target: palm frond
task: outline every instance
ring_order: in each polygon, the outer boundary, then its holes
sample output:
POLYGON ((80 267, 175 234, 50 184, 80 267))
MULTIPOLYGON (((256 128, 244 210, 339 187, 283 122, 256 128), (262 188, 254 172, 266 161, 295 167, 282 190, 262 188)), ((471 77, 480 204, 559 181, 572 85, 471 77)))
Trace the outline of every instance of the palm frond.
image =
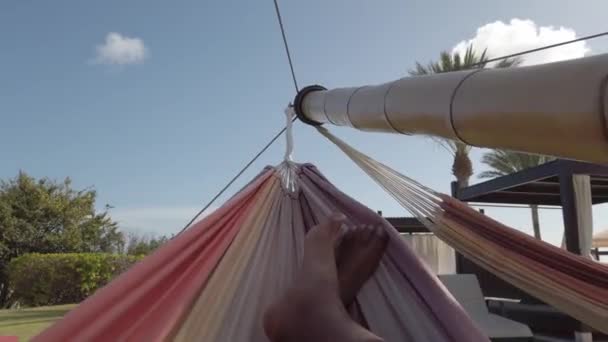
POLYGON ((408 73, 412 76, 426 75, 430 73, 429 69, 420 63, 416 61, 415 68, 408 71, 408 73))
POLYGON ((494 171, 489 170, 491 171, 484 171, 480 173, 478 177, 481 178, 494 178, 499 177, 504 175, 500 172, 494 171))
POLYGON ((463 65, 461 61, 461 57, 459 53, 455 53, 453 56, 453 69, 456 70, 461 70, 463 67, 463 65))
POLYGON ((499 62, 495 65, 495 68, 508 68, 518 66, 524 61, 520 57, 516 57, 514 58, 510 58, 504 59, 499 62))
POLYGON ((489 152, 482 156, 482 163, 490 167, 492 170, 484 172, 479 175, 480 178, 485 178, 502 176, 540 165, 555 159, 554 157, 504 150, 497 149, 489 152))
POLYGON ((443 148, 449 153, 453 155, 456 153, 456 149, 455 145, 452 140, 434 136, 429 136, 429 138, 443 148))
POLYGON ((440 67, 441 68, 437 69, 437 73, 442 72, 451 71, 455 70, 453 60, 453 56, 449 53, 447 51, 443 51, 440 55, 440 63, 439 61, 440 67))

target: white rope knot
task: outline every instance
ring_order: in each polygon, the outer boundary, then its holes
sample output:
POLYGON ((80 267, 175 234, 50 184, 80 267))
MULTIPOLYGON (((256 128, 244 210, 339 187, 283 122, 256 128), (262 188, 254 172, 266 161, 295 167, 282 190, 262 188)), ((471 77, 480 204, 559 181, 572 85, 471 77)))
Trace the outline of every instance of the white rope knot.
POLYGON ((293 132, 292 134, 293 119, 296 115, 293 107, 290 103, 287 107, 284 112, 286 116, 286 128, 285 132, 286 138, 286 151, 284 157, 285 161, 293 162, 293 156, 292 158, 293 148, 293 132))
POLYGON ((298 191, 298 187, 296 182, 298 166, 293 160, 293 134, 292 130, 293 124, 293 119, 296 115, 293 107, 290 103, 284 111, 286 118, 286 127, 285 131, 286 141, 286 149, 284 157, 284 162, 279 166, 278 170, 282 180, 283 187, 289 192, 294 193, 298 191))

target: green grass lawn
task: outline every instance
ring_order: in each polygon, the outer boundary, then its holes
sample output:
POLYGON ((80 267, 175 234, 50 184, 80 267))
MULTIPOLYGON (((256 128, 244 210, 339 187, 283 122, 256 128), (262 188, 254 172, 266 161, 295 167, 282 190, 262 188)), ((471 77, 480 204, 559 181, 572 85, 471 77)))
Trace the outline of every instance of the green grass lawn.
POLYGON ((63 305, 13 310, 0 310, 0 336, 18 336, 20 342, 29 340, 51 324, 65 315, 70 310, 76 306, 76 304, 63 305))

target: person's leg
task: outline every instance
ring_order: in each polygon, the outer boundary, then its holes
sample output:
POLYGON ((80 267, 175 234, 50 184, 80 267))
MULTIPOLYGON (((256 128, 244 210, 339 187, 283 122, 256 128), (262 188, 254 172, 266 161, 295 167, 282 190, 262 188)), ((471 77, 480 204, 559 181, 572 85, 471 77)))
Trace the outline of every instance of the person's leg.
POLYGON ((348 308, 353 302, 356 296, 366 281, 373 275, 377 268, 386 249, 388 242, 388 234, 381 225, 361 225, 349 229, 343 237, 337 252, 337 259, 338 275, 340 287, 340 293, 343 304, 348 308))
POLYGON ((380 338, 356 323, 348 316, 340 297, 340 288, 335 258, 335 244, 340 235, 340 228, 343 223, 343 218, 334 216, 331 220, 311 229, 305 238, 304 259, 293 286, 275 303, 268 308, 264 317, 264 330, 272 342, 336 341, 351 342, 381 342, 380 338))

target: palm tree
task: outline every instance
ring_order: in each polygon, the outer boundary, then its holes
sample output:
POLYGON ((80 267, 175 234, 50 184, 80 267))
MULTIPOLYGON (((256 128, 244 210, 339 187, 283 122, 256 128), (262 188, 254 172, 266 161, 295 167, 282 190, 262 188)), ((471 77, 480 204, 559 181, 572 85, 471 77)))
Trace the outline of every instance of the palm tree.
MULTIPOLYGON (((491 178, 503 176, 529 168, 537 166, 556 159, 549 156, 529 154, 511 151, 501 150, 494 150, 483 155, 482 162, 491 168, 490 170, 482 172, 479 176, 481 178, 491 178)), ((530 205, 532 216, 532 220, 535 238, 541 239, 540 226, 538 214, 538 205, 530 205)))
MULTIPOLYGON (((409 75, 416 76, 479 68, 484 68, 489 58, 487 54, 487 49, 478 55, 474 50, 473 45, 469 45, 464 54, 456 53, 451 54, 446 51, 441 52, 439 61, 431 62, 426 66, 416 61, 415 68, 409 71, 409 75)), ((465 187, 469 185, 469 180, 473 173, 473 167, 469 155, 471 147, 459 141, 434 137, 433 139, 448 150, 453 156, 452 173, 455 177, 459 188, 465 187)), ((518 65, 522 61, 519 59, 504 59, 493 67, 504 68, 518 65)))

